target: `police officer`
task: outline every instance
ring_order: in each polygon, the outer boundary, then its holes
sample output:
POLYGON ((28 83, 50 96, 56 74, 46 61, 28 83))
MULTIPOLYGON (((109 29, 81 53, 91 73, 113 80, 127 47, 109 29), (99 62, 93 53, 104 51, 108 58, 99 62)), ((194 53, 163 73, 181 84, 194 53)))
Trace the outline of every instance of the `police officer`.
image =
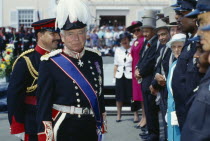
POLYGON ((7 96, 8 106, 8 114, 10 125, 11 130, 11 134, 19 136, 22 140, 27 141, 38 141, 37 135, 36 114, 36 108, 37 100, 35 95, 37 88, 37 79, 39 75, 38 71, 39 67, 40 61, 41 56, 47 53, 56 48, 60 38, 59 34, 54 30, 55 24, 55 18, 51 19, 47 19, 36 22, 31 25, 36 31, 36 35, 38 40, 35 49, 31 49, 24 52, 18 57, 13 65, 13 70, 8 88, 7 96))
MULTIPOLYGON (((180 129, 181 130, 185 120, 187 111, 186 103, 187 103, 191 96, 193 96, 193 91, 197 86, 200 80, 200 76, 198 70, 196 66, 195 61, 193 61, 193 56, 196 51, 196 43, 192 42, 191 42, 187 40, 177 61, 177 63, 173 74, 172 81, 172 87, 174 95, 175 107, 180 129)), ((176 8, 175 11, 178 17, 178 24, 183 32, 188 35, 191 34, 189 38, 187 39, 192 38, 196 36, 197 31, 196 18, 188 18, 183 16, 189 13, 193 10, 196 3, 195 1, 182 1, 180 7, 176 8)))
MULTIPOLYGON (((209 103, 210 99, 209 94, 210 96, 210 69, 208 66, 208 69, 205 75, 202 79, 199 85, 194 91, 196 95, 195 99, 192 104, 188 113, 185 124, 184 123, 183 129, 181 135, 181 140, 184 141, 188 140, 195 141, 199 141, 210 140, 209 128, 210 124, 210 118, 209 114, 210 110, 209 103), (195 113, 196 111, 196 115, 195 113)), ((208 37, 209 39, 210 33, 210 26, 207 27, 203 27, 201 30, 205 31, 203 32, 208 32, 207 35, 204 34, 203 36, 207 36, 202 38, 204 38, 208 37)), ((208 53, 210 52, 204 52, 202 56, 202 60, 206 62, 207 62, 210 54, 208 53)), ((204 42, 204 45, 208 47, 210 47, 210 45, 208 42, 204 42)), ((201 64, 200 62, 200 66, 201 68, 201 64)), ((202 70, 200 69, 199 69, 200 71, 202 70)))
POLYGON ((103 88, 103 65, 101 55, 96 51, 88 48, 84 48, 86 37, 86 23, 90 20, 88 8, 81 0, 74 1, 64 0, 58 3, 57 12, 57 18, 56 16, 58 26, 61 30, 61 37, 64 44, 64 49, 58 49, 42 57, 39 71, 38 88, 37 92, 38 102, 38 113, 37 117, 38 131, 38 137, 40 141, 50 141, 54 140, 61 141, 86 141, 84 140, 93 141, 100 140, 105 119, 105 113, 104 98, 102 90, 103 88), (65 15, 67 17, 59 17, 65 15), (83 18, 79 16, 84 15, 83 18), (62 13, 67 12, 69 13, 62 13))
MULTIPOLYGON (((183 130, 181 136, 181 140, 183 141, 187 140, 198 141, 210 140, 210 135, 208 130, 209 128, 209 104, 210 98, 209 100, 210 88, 210 81, 209 75, 210 77, 210 70, 208 66, 208 69, 205 75, 202 79, 198 87, 194 91, 196 94, 195 100, 193 101, 192 106, 191 106, 186 119, 186 123, 184 125, 183 130)), ((199 0, 198 2, 195 10, 187 15, 188 16, 197 16, 201 27, 198 33, 201 37, 201 42, 204 46, 202 47, 204 51, 210 51, 209 34, 210 36, 210 26, 204 26, 210 24, 210 19, 208 18, 210 14, 210 8, 209 10, 210 2, 207 0, 199 0)), ((204 60, 208 60, 209 56, 209 53, 208 56, 203 59, 204 60)))

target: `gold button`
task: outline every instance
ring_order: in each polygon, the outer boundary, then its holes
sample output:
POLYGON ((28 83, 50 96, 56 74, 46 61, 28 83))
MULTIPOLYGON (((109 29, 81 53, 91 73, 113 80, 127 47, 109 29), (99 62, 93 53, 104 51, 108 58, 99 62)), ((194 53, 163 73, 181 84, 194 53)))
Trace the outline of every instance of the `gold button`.
POLYGON ((77 107, 80 107, 80 104, 78 104, 77 107))
POLYGON ((88 63, 91 63, 90 59, 89 61, 88 59, 88 63))
POLYGON ((76 96, 79 96, 79 93, 77 91, 76 96))
POLYGON ((96 73, 92 72, 93 75, 96 75, 94 74, 96 73))
POLYGON ((76 87, 75 85, 75 89, 78 89, 77 85, 76 87))
POLYGON ((77 102, 80 103, 80 99, 77 99, 77 102))
POLYGON ((99 87, 97 86, 99 85, 95 84, 96 87, 99 87))
POLYGON ((73 81, 74 84, 77 82, 73 81))
POLYGON ((94 78, 95 81, 98 81, 96 80, 98 79, 94 78))
POLYGON ((91 70, 94 68, 90 67, 91 70))

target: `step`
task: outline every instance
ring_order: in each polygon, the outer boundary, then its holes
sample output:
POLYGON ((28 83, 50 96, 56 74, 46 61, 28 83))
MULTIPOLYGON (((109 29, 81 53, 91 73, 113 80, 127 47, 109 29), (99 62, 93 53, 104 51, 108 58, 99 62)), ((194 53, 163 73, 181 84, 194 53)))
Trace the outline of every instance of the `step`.
MULTIPOLYGON (((115 106, 107 106, 105 107, 107 114, 108 115, 117 115, 117 107, 115 106)), ((122 115, 133 115, 133 111, 132 113, 130 107, 124 106, 126 107, 122 107, 122 115)), ((138 112, 139 116, 140 115, 142 114, 142 110, 140 109, 138 112)))
POLYGON ((115 95, 104 95, 104 99, 115 99, 115 95))

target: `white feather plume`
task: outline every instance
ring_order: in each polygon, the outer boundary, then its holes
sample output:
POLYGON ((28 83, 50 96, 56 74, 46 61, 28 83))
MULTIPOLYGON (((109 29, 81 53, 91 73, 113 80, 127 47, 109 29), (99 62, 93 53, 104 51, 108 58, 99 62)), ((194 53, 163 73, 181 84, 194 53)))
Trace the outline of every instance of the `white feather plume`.
POLYGON ((64 25, 68 17, 71 23, 77 21, 77 20, 84 23, 88 25, 91 19, 91 15, 88 6, 81 0, 60 0, 57 6, 56 26, 57 29, 57 27, 61 29, 64 25))

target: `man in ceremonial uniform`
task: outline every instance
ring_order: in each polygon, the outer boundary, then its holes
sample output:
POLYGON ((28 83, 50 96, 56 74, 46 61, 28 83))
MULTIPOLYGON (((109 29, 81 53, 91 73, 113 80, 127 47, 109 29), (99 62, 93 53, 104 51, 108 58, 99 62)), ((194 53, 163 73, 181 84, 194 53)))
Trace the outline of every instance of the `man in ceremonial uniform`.
POLYGON ((37 38, 37 46, 33 49, 28 50, 23 53, 18 57, 13 65, 13 70, 10 81, 7 94, 8 104, 8 114, 10 125, 11 130, 11 134, 15 134, 25 141, 37 141, 37 135, 36 112, 36 108, 37 100, 35 95, 37 88, 37 79, 39 75, 38 72, 40 61, 41 56, 48 53, 52 50, 57 48, 58 43, 60 39, 60 37, 57 31, 55 31, 55 18, 53 19, 47 19, 36 22, 32 24, 36 32, 37 38))
POLYGON ((101 55, 97 51, 90 49, 84 47, 86 39, 86 31, 87 33, 86 25, 90 18, 89 12, 87 7, 81 0, 63 0, 58 3, 57 12, 57 17, 56 17, 58 26, 61 30, 61 37, 64 44, 64 49, 58 49, 46 55, 41 58, 42 61, 40 65, 39 74, 37 95, 38 99, 38 113, 37 117, 38 131, 38 135, 39 141, 53 141, 51 140, 60 141, 94 141, 101 140, 102 132, 102 125, 105 120, 105 113, 104 98, 102 90, 103 88, 103 65, 101 55), (59 17, 62 15, 66 15, 66 17, 59 17), (84 15, 83 18, 79 16, 84 15), (63 12, 69 12, 64 14, 63 12))

